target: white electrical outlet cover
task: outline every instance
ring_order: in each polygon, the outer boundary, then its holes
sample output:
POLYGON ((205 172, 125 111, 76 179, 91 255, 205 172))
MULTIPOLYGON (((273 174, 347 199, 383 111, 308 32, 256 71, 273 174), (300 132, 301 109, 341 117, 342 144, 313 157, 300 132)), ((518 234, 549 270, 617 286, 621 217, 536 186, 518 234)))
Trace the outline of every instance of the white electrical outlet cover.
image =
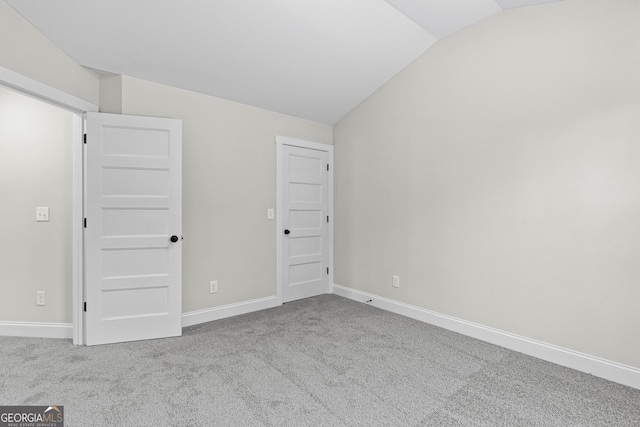
POLYGON ((396 275, 392 276, 392 286, 395 288, 399 288, 400 279, 399 276, 394 276, 396 275))

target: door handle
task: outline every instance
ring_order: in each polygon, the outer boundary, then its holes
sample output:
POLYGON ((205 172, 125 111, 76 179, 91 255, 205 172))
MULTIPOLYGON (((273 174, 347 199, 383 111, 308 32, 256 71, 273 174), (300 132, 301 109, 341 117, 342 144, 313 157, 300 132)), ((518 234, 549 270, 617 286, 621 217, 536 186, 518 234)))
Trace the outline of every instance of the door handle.
POLYGON ((178 236, 174 235, 172 237, 171 235, 170 241, 174 243, 178 241, 179 240, 178 236))
POLYGON ((289 235, 290 234, 290 230, 286 229, 285 228, 284 233, 285 235, 289 235))

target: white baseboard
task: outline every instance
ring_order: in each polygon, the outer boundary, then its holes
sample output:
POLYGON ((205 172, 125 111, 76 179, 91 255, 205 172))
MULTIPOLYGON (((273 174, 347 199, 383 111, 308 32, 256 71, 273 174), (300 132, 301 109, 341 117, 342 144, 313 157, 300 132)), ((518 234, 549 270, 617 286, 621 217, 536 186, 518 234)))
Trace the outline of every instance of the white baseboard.
POLYGON ((517 335, 470 322, 435 312, 343 286, 334 284, 332 293, 360 302, 366 302, 370 300, 369 304, 382 309, 427 323, 506 348, 563 366, 583 372, 634 388, 640 389, 640 369, 621 364, 517 335))
MULTIPOLYGON (((266 309, 275 307, 279 305, 276 301, 276 296, 253 300, 207 309, 189 312, 182 314, 182 327, 185 327, 207 322, 266 309)), ((8 322, 0 321, 0 336, 9 336, 50 338, 73 339, 73 324, 61 323, 8 322)))
POLYGON ((24 322, 4 322, 0 321, 0 336, 12 336, 27 337, 50 338, 73 339, 73 324, 69 323, 46 323, 24 322))
POLYGON ((275 307, 281 305, 276 302, 276 296, 269 297, 242 302, 218 307, 183 313, 182 318, 182 327, 190 326, 243 314, 275 307))

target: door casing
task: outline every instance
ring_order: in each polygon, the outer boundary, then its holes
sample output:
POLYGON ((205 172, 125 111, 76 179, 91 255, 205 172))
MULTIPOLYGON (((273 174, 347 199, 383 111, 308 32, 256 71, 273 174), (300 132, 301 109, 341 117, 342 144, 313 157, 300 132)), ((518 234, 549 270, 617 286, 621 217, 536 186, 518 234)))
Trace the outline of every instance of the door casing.
POLYGON ((283 169, 283 146, 287 145, 291 146, 322 151, 326 152, 328 156, 329 171, 328 178, 328 206, 327 206, 329 218, 328 236, 329 266, 327 293, 333 293, 333 235, 334 231, 333 198, 333 145, 314 142, 293 138, 281 136, 276 136, 276 303, 280 306, 283 302, 283 257, 282 252, 284 243, 283 224, 284 200, 282 192, 282 186, 284 178, 283 169))

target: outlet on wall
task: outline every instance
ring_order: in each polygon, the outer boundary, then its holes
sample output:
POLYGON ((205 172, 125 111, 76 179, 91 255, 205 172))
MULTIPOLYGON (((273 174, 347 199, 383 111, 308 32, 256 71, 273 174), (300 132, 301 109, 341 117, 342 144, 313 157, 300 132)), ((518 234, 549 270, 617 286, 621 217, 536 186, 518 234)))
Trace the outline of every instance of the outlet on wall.
POLYGON ((218 282, 217 280, 215 281, 210 281, 210 286, 209 291, 211 294, 219 292, 218 291, 218 282))
POLYGON ((393 275, 392 278, 392 286, 395 288, 399 288, 400 283, 400 279, 399 276, 393 275))
POLYGON ((37 295, 36 304, 39 306, 44 306, 45 304, 45 291, 37 291, 37 295))

